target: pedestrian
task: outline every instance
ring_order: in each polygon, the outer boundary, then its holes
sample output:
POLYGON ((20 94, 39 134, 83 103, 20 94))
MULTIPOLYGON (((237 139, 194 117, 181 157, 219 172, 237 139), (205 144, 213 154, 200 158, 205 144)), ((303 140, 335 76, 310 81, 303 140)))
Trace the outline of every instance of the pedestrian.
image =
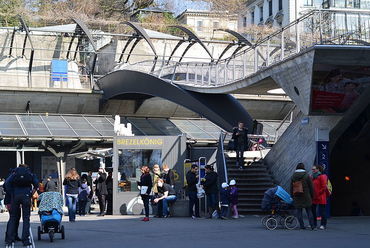
POLYGON ((66 197, 68 207, 68 211, 69 221, 71 222, 75 222, 76 214, 76 207, 79 190, 80 185, 81 187, 80 177, 76 169, 75 168, 71 168, 67 173, 63 182, 63 185, 67 186, 66 187, 66 197))
POLYGON ((140 195, 144 204, 145 217, 141 220, 144 221, 149 221, 149 199, 153 184, 152 179, 150 174, 150 170, 148 166, 142 166, 141 168, 141 172, 142 174, 138 183, 138 184, 140 187, 140 195))
POLYGON ((191 169, 187 172, 186 177, 187 186, 186 189, 186 193, 189 198, 189 216, 194 219, 196 218, 200 218, 199 209, 199 200, 197 196, 197 185, 199 180, 198 169, 198 165, 196 164, 191 164, 191 169))
POLYGON ((163 206, 162 211, 163 217, 167 218, 168 217, 170 216, 169 213, 168 209, 169 203, 174 203, 177 199, 175 190, 168 184, 166 182, 165 184, 163 179, 159 179, 158 182, 158 191, 161 196, 161 197, 154 199, 154 202, 157 203, 161 201, 163 206))
POLYGON ((326 229, 327 222, 326 213, 326 206, 327 202, 328 192, 327 186, 328 178, 323 172, 323 167, 320 165, 314 165, 312 168, 312 179, 314 191, 314 196, 312 202, 312 209, 314 225, 315 229, 317 226, 317 216, 321 216, 321 221, 319 229, 322 230, 326 229))
MULTIPOLYGON (((154 199, 161 197, 159 194, 158 189, 158 180, 161 179, 162 175, 160 167, 157 163, 153 167, 152 171, 153 173, 153 185, 152 189, 154 196, 153 194, 154 199)), ((154 217, 162 218, 163 217, 163 213, 162 209, 163 209, 162 201, 161 201, 157 203, 157 213, 154 217)), ((154 200, 153 199, 153 204, 155 204, 154 200)))
POLYGON ((90 188, 90 193, 87 200, 85 212, 86 214, 90 214, 91 210, 91 204, 94 192, 93 188, 92 177, 92 171, 88 171, 88 174, 85 174, 81 176, 81 178, 86 180, 87 182, 87 184, 90 188))
POLYGON ((291 179, 291 194, 293 197, 293 204, 296 209, 296 214, 299 221, 300 227, 301 229, 305 229, 302 213, 303 208, 306 211, 311 229, 313 230, 315 229, 313 220, 312 209, 311 210, 312 204, 312 199, 314 194, 312 182, 308 174, 305 169, 304 163, 299 163, 297 166, 295 171, 291 179))
POLYGON ((248 139, 248 129, 244 127, 244 123, 242 122, 238 122, 238 126, 233 129, 232 139, 234 139, 234 143, 236 154, 236 166, 242 169, 244 165, 244 151, 247 151, 249 142, 248 139))
POLYGON ((4 185, 4 181, 1 177, 0 179, 0 213, 5 212, 6 210, 5 203, 4 205, 5 193, 6 195, 3 185, 4 185))
MULTIPOLYGON (((10 217, 11 203, 12 199, 10 198, 14 195, 13 193, 13 189, 14 189, 12 185, 8 185, 8 187, 7 188, 4 181, 3 189, 4 187, 5 194, 4 203, 9 214, 9 220, 7 224, 6 232, 5 237, 9 235, 8 234, 10 231, 10 217)), ((19 207, 18 209, 17 216, 15 224, 16 234, 15 241, 22 241, 19 237, 18 232, 20 219, 21 217, 21 208, 19 207)), ((8 177, 7 178, 11 177, 10 176, 14 171, 14 169, 11 169, 8 177)))
POLYGON ((58 190, 57 182, 52 180, 51 176, 49 176, 48 175, 47 180, 45 184, 45 192, 57 192, 58 190))
POLYGON ((201 184, 203 185, 206 195, 207 199, 207 204, 208 208, 209 216, 208 218, 212 218, 212 215, 214 211, 218 211, 216 212, 219 213, 219 209, 218 204, 219 204, 218 197, 218 175, 214 170, 213 166, 209 165, 206 165, 205 168, 206 175, 204 176, 206 177, 201 180, 201 184))
POLYGON ((79 206, 79 215, 81 216, 85 216, 86 214, 86 205, 88 197, 90 193, 90 186, 87 185, 87 183, 86 179, 82 179, 81 184, 81 185, 79 188, 78 200, 79 206))
POLYGON ((108 215, 112 215, 113 213, 113 182, 112 171, 108 172, 108 176, 106 181, 107 191, 108 192, 106 202, 107 206, 107 209, 106 214, 108 215))
POLYGON ((228 219, 227 216, 228 218, 229 203, 230 203, 229 199, 230 197, 229 186, 225 181, 221 186, 222 188, 220 192, 220 196, 221 214, 221 219, 228 219))
POLYGON ((12 188, 11 207, 10 212, 9 229, 6 234, 6 238, 5 240, 6 246, 12 246, 15 241, 17 234, 17 224, 20 214, 20 207, 22 210, 23 224, 22 237, 22 241, 24 246, 29 246, 32 244, 30 238, 30 225, 31 203, 31 197, 33 192, 37 191, 38 181, 35 175, 31 173, 31 172, 27 164, 21 164, 14 171, 7 179, 5 183, 6 190, 12 188))
POLYGON ((230 207, 232 211, 232 218, 236 219, 239 218, 238 209, 237 210, 238 198, 238 189, 236 185, 236 181, 234 179, 232 180, 231 180, 229 184, 230 186, 230 207))
POLYGON ((96 186, 96 196, 98 197, 100 212, 98 215, 99 216, 104 216, 105 214, 105 209, 106 197, 108 194, 107 188, 106 184, 107 174, 104 168, 99 168, 98 174, 98 178, 94 181, 94 183, 96 186))
POLYGON ((169 184, 173 189, 175 185, 175 175, 172 169, 171 170, 167 164, 163 164, 163 169, 162 178, 166 184, 169 184))

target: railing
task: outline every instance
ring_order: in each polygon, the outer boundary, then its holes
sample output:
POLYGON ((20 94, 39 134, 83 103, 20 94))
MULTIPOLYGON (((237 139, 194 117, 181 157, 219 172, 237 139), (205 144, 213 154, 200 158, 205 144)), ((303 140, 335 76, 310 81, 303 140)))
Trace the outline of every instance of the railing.
POLYGON ((294 105, 287 114, 281 121, 277 128, 276 127, 275 134, 275 143, 276 143, 281 134, 281 132, 279 136, 279 132, 283 125, 288 119, 289 118, 290 118, 289 122, 290 124, 293 120, 293 116, 295 108, 296 110, 296 105, 294 105))
POLYGON ((133 65, 127 65, 127 69, 141 67, 141 70, 174 83, 200 87, 217 87, 230 84, 234 82, 239 81, 255 73, 260 70, 282 61, 306 49, 315 45, 369 45, 370 39, 369 27, 358 25, 348 29, 348 24, 342 27, 337 23, 341 21, 341 16, 349 12, 344 12, 328 10, 313 10, 280 30, 260 40, 250 47, 230 58, 219 60, 212 62, 178 62, 167 65, 164 61, 158 61, 154 64, 147 61, 137 63, 133 65))

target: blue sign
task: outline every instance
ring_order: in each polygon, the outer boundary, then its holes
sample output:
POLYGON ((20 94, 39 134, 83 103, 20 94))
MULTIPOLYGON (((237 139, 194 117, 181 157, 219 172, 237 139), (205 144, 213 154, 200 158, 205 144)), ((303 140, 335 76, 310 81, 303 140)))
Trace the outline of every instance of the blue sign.
POLYGON ((68 81, 68 61, 66 60, 52 60, 51 65, 51 77, 52 81, 68 81))
POLYGON ((329 175, 329 141, 318 141, 317 144, 317 156, 316 160, 318 165, 322 165, 324 168, 325 174, 329 175))

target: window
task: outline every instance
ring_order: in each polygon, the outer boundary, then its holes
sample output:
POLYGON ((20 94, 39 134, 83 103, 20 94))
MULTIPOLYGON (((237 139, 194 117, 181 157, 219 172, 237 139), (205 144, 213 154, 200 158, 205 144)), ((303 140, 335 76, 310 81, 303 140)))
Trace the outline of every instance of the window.
POLYGON ((255 11, 251 12, 251 23, 252 25, 255 24, 255 12, 253 12, 255 11))
POLYGON ((271 0, 267 3, 269 3, 269 16, 272 16, 273 12, 273 9, 272 0, 271 0))
MULTIPOLYGON (((243 27, 246 27, 247 25, 247 17, 243 17, 243 27)), ((253 22, 253 21, 252 20, 252 22, 253 22)))
POLYGON ((279 11, 283 9, 283 1, 281 0, 279 0, 279 11))
POLYGON ((197 21, 197 29, 196 27, 197 31, 203 31, 203 21, 197 21))
POLYGON ((150 169, 155 164, 162 164, 162 160, 161 156, 162 152, 160 149, 149 150, 145 149, 120 149, 118 161, 119 161, 118 170, 118 192, 138 192, 137 181, 140 181, 141 172, 140 171, 141 166, 148 165, 150 169))
POLYGON ((260 11, 260 22, 264 21, 263 20, 263 5, 259 7, 260 11))
POLYGON ((313 0, 304 0, 304 6, 313 6, 313 0))
POLYGON ((218 29, 219 27, 219 22, 213 22, 213 27, 214 29, 218 29))

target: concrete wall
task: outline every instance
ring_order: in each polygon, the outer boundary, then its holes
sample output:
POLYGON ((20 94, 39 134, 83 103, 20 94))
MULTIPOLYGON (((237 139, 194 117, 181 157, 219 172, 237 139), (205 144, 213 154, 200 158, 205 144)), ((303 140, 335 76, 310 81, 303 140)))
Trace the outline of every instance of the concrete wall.
POLYGON ((27 91, 21 91, 14 89, 16 90, 0 91, 0 112, 21 113, 27 112, 25 111, 28 100, 31 104, 31 111, 34 113, 52 113, 75 114, 99 114, 99 102, 101 98, 101 94, 84 93, 73 93, 75 92, 66 93, 27 91))
POLYGON ((272 174, 276 183, 288 190, 290 189, 290 179, 295 169, 297 164, 301 162, 305 164, 307 170, 309 171, 315 160, 316 152, 315 129, 318 128, 327 128, 331 131, 334 128, 341 118, 341 116, 306 116, 299 112, 295 119, 273 147, 272 148, 265 158, 265 162, 272 174), (309 117, 309 124, 302 124, 301 122, 304 117, 309 117))

